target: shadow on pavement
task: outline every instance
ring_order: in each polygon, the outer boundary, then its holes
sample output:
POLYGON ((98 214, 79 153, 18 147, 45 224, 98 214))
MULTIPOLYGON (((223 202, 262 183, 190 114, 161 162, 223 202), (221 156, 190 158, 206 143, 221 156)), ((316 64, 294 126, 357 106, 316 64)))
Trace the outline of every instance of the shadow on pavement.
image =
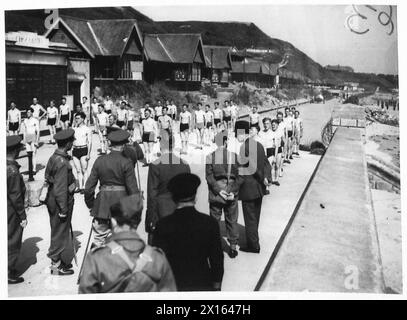
POLYGON ((29 268, 32 264, 33 265, 37 263, 37 254, 39 251, 37 244, 38 243, 43 240, 42 238, 38 237, 33 237, 26 239, 22 244, 22 245, 19 258, 17 265, 18 273, 21 274, 25 273, 29 268))

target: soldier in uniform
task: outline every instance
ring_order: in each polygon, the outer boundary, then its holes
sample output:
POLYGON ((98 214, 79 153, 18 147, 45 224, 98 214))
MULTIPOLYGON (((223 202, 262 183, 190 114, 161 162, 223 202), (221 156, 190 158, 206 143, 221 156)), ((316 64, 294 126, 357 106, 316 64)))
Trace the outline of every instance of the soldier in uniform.
POLYGON ((141 220, 141 215, 143 208, 143 200, 139 193, 123 198, 111 207, 111 214, 112 236, 107 240, 105 245, 92 249, 88 254, 84 263, 83 273, 80 280, 79 289, 79 293, 134 292, 163 291, 176 291, 176 286, 174 277, 170 266, 162 250, 157 248, 151 247, 145 244, 136 231, 137 227, 141 220))
POLYGON ((126 130, 118 129, 109 133, 108 139, 111 145, 111 152, 96 159, 91 171, 90 175, 86 183, 84 193, 86 204, 91 211, 93 218, 92 227, 95 234, 92 247, 103 245, 106 239, 111 232, 110 227, 110 206, 117 202, 123 197, 137 193, 139 190, 135 175, 133 162, 123 154, 124 146, 128 141, 130 135, 126 130), (99 181, 100 183, 99 192, 95 199, 95 189, 99 181))
POLYGON ((8 284, 16 284, 25 281, 22 277, 17 276, 16 265, 21 247, 23 230, 27 226, 27 221, 24 204, 25 194, 26 190, 23 178, 19 171, 20 165, 15 160, 22 146, 21 142, 22 138, 17 135, 12 136, 7 136, 6 140, 7 150, 7 200, 8 222, 8 284))
POLYGON ((71 261, 63 261, 64 252, 68 249, 67 244, 69 243, 71 222, 74 203, 74 193, 76 188, 76 184, 70 163, 71 158, 67 152, 72 149, 75 131, 72 129, 66 129, 59 132, 53 136, 57 143, 58 147, 48 161, 45 172, 45 180, 49 186, 46 204, 50 218, 51 232, 51 238, 49 250, 47 255, 51 260, 51 274, 56 275, 69 275, 73 274, 71 261))

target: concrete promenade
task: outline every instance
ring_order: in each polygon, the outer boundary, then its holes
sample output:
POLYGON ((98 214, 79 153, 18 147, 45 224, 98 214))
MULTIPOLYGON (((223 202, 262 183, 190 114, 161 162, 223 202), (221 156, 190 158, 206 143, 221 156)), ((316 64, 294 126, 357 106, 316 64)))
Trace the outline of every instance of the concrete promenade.
POLYGON ((383 281, 375 220, 367 174, 367 168, 360 129, 338 128, 300 207, 293 223, 281 247, 261 288, 265 291, 355 292, 380 293, 383 289, 383 281))

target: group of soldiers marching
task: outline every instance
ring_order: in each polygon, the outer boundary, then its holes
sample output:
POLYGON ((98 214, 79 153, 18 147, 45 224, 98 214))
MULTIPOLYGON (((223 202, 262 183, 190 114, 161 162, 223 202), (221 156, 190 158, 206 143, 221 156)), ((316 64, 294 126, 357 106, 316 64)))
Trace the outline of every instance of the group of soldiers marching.
MULTIPOLYGON (((136 291, 175 291, 220 290, 223 274, 223 256, 220 233, 220 220, 224 213, 229 246, 226 253, 233 259, 238 255, 239 236, 237 227, 238 209, 237 201, 241 200, 246 232, 246 246, 239 246, 242 252, 260 253, 258 229, 263 196, 267 194, 270 184, 279 185, 278 179, 282 176, 283 163, 289 163, 298 152, 303 129, 299 113, 295 108, 287 108, 274 119, 260 117, 255 107, 249 115, 249 121, 238 120, 238 108, 233 102, 225 101, 222 110, 216 102, 213 108, 199 104, 192 115, 185 104, 179 115, 179 132, 181 139, 181 149, 178 157, 174 152, 177 112, 169 101, 163 107, 160 100, 154 110, 147 105, 131 115, 132 125, 129 126, 128 102, 122 99, 118 110, 112 112, 112 106, 104 100, 89 114, 78 108, 60 132, 50 131, 50 141, 58 146, 46 165, 42 196, 50 217, 51 238, 48 256, 51 260, 50 271, 52 275, 70 275, 74 273, 72 261, 66 261, 66 250, 72 250, 74 237, 71 223, 75 193, 81 192, 92 217, 92 227, 89 238, 94 234, 90 250, 86 255, 78 279, 80 293, 136 291), (188 151, 189 132, 196 131, 198 149, 215 142, 217 148, 206 157, 205 175, 209 191, 209 215, 199 213, 195 208, 197 190, 201 182, 199 177, 191 173, 190 165, 180 157, 188 151), (143 159, 148 167, 147 196, 145 215, 145 228, 148 235, 147 243, 140 238, 136 231, 141 219, 144 195, 140 185, 140 177, 136 177, 138 161, 143 159), (88 176, 87 169, 92 143, 92 131, 89 125, 89 116, 101 141, 101 151, 88 176), (241 146, 237 155, 229 149, 233 134, 241 146), (154 160, 151 144, 156 142, 158 137, 160 152, 154 160), (75 167, 76 178, 70 165, 72 159, 75 167), (110 113, 106 118, 106 104, 110 113), (140 147, 141 142, 144 147, 144 153, 140 147)), ((16 263, 21 245, 23 228, 27 225, 24 203, 25 186, 16 160, 24 142, 27 150, 27 131, 24 131, 23 139, 17 134, 7 136, 8 235, 9 239, 9 285, 25 281, 16 271, 16 263)), ((30 106, 26 116, 36 111, 30 106)), ((10 120, 8 126, 11 131, 14 122, 10 120)))

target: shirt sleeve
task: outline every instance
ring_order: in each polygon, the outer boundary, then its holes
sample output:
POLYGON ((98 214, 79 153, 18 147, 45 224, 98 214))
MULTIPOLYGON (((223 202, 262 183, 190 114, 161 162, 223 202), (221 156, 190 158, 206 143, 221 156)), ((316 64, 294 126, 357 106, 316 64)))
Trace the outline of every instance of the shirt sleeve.
POLYGON ((139 190, 136 179, 135 174, 134 168, 131 161, 127 159, 127 160, 124 165, 124 172, 126 184, 127 191, 128 195, 136 194, 139 190))
POLYGON ((208 185, 212 191, 216 194, 219 194, 222 189, 219 186, 214 176, 213 169, 213 161, 212 157, 215 155, 211 154, 207 156, 205 170, 206 178, 208 185))
POLYGON ((54 183, 53 185, 56 202, 61 214, 66 214, 68 211, 68 167, 63 161, 58 159, 57 161, 61 161, 56 167, 54 178, 54 183))

